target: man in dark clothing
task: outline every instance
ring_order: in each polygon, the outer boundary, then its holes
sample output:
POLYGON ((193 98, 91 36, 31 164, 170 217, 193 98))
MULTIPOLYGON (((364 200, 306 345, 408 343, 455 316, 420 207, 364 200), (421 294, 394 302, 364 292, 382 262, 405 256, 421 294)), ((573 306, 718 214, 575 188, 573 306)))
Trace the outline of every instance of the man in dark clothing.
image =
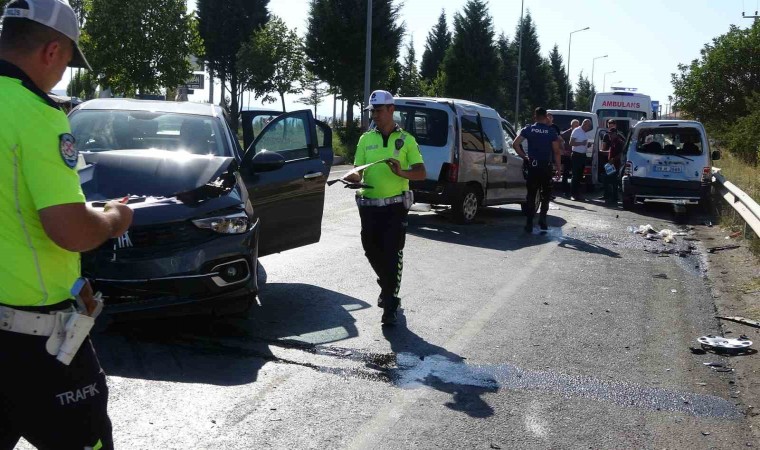
POLYGON ((624 143, 624 138, 617 130, 616 122, 613 118, 608 121, 608 134, 603 138, 602 147, 602 151, 608 152, 609 157, 607 162, 614 166, 615 170, 611 173, 604 172, 604 199, 607 204, 616 205, 618 200, 618 176, 621 165, 621 156, 624 143))
POLYGON ((563 143, 561 156, 562 170, 562 178, 561 183, 563 187, 564 196, 569 197, 571 194, 571 185, 570 181, 572 169, 572 148, 570 144, 571 136, 574 129, 581 125, 578 119, 573 119, 570 124, 570 128, 560 133, 563 143))
POLYGON ((541 205, 539 219, 540 230, 548 230, 547 217, 551 195, 552 176, 561 175, 561 152, 560 139, 555 130, 548 125, 547 113, 545 108, 537 107, 534 113, 535 123, 522 129, 512 145, 515 151, 528 162, 529 166, 527 184, 527 221, 524 229, 528 233, 532 232, 534 215, 536 208, 536 194, 540 191, 541 199, 541 205), (521 146, 523 140, 528 140, 529 156, 525 153, 521 146))

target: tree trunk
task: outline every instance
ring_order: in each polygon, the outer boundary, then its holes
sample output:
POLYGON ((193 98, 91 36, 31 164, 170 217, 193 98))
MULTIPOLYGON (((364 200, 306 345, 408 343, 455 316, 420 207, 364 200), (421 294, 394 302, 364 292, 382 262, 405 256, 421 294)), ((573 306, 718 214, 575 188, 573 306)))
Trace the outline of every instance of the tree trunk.
POLYGON ((208 102, 213 105, 214 101, 214 71, 209 66, 209 100, 208 102))
POLYGON ((341 121, 345 126, 345 101, 342 97, 341 100, 341 121))
POLYGON ((346 126, 353 126, 353 117, 354 119, 353 110, 353 104, 354 104, 352 99, 347 99, 346 102, 346 126))
POLYGON ((240 113, 238 99, 238 75, 234 69, 230 75, 230 91, 231 103, 230 107, 231 127, 234 134, 237 135, 238 129, 239 115, 240 113))
POLYGON ((337 94, 334 94, 333 97, 334 97, 333 102, 333 111, 332 122, 334 126, 336 120, 337 106, 337 94))
POLYGON ((281 95, 282 112, 284 113, 286 112, 285 99, 284 97, 285 93, 283 92, 279 92, 280 97, 281 95))

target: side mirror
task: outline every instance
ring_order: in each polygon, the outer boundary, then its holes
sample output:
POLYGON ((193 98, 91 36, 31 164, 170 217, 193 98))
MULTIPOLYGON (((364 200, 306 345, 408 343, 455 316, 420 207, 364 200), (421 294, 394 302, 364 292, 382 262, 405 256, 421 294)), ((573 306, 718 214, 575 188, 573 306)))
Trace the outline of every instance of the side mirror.
POLYGON ((250 164, 250 170, 254 172, 267 172, 277 170, 283 167, 286 161, 282 155, 276 152, 262 151, 253 157, 250 164))
POLYGON ((718 151, 713 151, 712 154, 712 159, 715 160, 719 160, 721 156, 720 152, 718 151))

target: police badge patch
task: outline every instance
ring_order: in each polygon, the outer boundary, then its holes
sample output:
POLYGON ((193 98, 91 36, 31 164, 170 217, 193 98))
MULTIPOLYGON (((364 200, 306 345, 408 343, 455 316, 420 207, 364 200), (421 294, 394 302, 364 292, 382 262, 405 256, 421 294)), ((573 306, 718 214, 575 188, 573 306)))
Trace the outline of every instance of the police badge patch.
POLYGON ((74 136, 68 133, 59 135, 59 141, 60 153, 62 158, 64 162, 68 167, 73 169, 77 165, 78 159, 78 152, 75 146, 75 140, 74 136))
POLYGON ((404 140, 399 138, 395 140, 395 146, 396 150, 401 150, 401 149, 404 145, 404 140))

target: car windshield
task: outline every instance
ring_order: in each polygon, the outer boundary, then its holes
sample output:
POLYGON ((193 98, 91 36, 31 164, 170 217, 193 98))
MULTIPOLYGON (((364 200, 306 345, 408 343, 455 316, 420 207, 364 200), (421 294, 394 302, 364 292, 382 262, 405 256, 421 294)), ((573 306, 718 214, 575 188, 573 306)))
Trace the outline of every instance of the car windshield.
POLYGON ((639 130, 636 142, 638 152, 645 153, 667 155, 698 156, 702 154, 703 150, 703 144, 700 131, 694 128, 678 127, 664 127, 660 128, 647 128, 639 130))
POLYGON ((80 110, 71 114, 70 119, 72 131, 80 151, 87 152, 100 152, 114 150, 156 149, 191 153, 200 155, 233 156, 223 136, 219 120, 214 117, 172 113, 139 111, 113 110, 80 110))
POLYGON ((636 121, 641 120, 646 117, 646 112, 642 111, 629 110, 611 109, 601 109, 597 110, 597 114, 600 119, 600 124, 602 119, 615 118, 625 118, 632 119, 636 121))
POLYGON ((571 124, 572 120, 578 120, 580 126, 583 122, 586 118, 587 120, 588 116, 565 114, 553 113, 553 123, 558 126, 560 130, 564 132, 569 129, 571 124))

